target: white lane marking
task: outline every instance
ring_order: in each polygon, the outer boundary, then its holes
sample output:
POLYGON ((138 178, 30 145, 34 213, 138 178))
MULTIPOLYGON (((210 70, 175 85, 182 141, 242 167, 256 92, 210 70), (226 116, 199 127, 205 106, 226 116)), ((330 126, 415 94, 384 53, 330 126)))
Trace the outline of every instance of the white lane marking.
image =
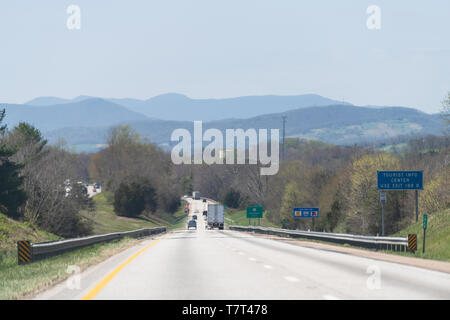
POLYGON ((272 269, 274 268, 270 265, 264 265, 264 268, 268 269, 272 269))
POLYGON ((296 278, 291 276, 287 276, 283 278, 286 280, 292 282, 296 282, 300 281, 296 278))
POLYGON ((256 259, 252 257, 249 257, 248 260, 251 261, 256 261, 256 259))
POLYGON ((323 295, 323 298, 326 300, 340 300, 340 299, 334 296, 330 295, 323 295))

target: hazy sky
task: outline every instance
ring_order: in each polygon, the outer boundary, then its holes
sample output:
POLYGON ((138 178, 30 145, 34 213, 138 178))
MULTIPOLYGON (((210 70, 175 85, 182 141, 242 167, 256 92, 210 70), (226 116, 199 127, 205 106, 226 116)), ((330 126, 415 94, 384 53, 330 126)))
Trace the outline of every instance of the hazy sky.
POLYGON ((163 93, 172 92, 182 93, 194 98, 213 98, 273 94, 286 95, 314 93, 360 105, 401 105, 415 107, 428 112, 437 112, 446 93, 450 88, 450 0, 418 1, 404 0, 338 0, 321 1, 279 0, 119 0, 48 0, 32 1, 16 0, 0 2, 0 102, 21 103, 38 96, 54 96, 71 98, 82 94, 105 97, 130 97, 144 99, 163 93), (366 10, 369 5, 378 5, 381 10, 381 30, 369 30, 366 25, 367 16, 366 10), (66 25, 69 14, 65 11, 73 3, 81 8, 81 30, 69 30, 66 25))

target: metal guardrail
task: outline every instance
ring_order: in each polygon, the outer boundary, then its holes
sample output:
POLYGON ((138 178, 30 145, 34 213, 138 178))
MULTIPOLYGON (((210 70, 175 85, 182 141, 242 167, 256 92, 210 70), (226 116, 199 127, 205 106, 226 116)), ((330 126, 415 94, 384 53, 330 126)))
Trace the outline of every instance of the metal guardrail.
POLYGON ((187 217, 188 217, 188 214, 185 214, 181 216, 177 218, 176 217, 175 223, 177 223, 187 217))
POLYGON ((379 250, 406 251, 408 250, 408 237, 387 237, 369 236, 346 234, 319 232, 281 229, 253 226, 234 226, 232 225, 228 227, 231 230, 260 233, 265 234, 275 235, 283 237, 298 238, 303 238, 313 240, 317 240, 342 244, 346 244, 368 248, 379 250))
MULTIPOLYGON (((30 244, 29 249, 32 258, 26 262, 31 262, 59 254, 91 245, 114 240, 121 239, 125 237, 140 238, 161 233, 166 232, 166 227, 158 227, 156 228, 147 228, 124 232, 120 232, 98 235, 84 237, 50 242, 30 244)), ((18 244, 18 257, 20 263, 20 249, 18 244)))

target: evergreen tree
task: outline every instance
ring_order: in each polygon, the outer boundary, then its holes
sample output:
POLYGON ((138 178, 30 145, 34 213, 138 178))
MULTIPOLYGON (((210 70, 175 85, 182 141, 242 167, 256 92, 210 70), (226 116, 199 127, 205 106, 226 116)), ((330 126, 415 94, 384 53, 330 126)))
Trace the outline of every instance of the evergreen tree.
POLYGON ((7 147, 4 141, 4 136, 6 132, 6 125, 1 125, 6 113, 4 108, 0 113, 0 210, 4 213, 13 218, 19 218, 19 208, 23 205, 26 200, 26 194, 22 187, 23 179, 20 175, 20 170, 22 166, 11 161, 10 158, 15 154, 16 150, 10 147, 7 147))

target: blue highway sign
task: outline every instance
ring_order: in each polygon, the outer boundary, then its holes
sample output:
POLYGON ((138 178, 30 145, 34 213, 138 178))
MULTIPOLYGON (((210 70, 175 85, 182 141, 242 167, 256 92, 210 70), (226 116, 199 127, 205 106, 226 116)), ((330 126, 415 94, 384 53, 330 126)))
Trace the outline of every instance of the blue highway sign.
POLYGON ((319 208, 293 208, 293 217, 296 218, 318 218, 319 216, 319 208))
POLYGON ((380 202, 382 203, 386 203, 386 192, 380 192, 380 202))
POLYGON ((377 171, 377 182, 378 190, 423 190, 423 171, 377 171))

